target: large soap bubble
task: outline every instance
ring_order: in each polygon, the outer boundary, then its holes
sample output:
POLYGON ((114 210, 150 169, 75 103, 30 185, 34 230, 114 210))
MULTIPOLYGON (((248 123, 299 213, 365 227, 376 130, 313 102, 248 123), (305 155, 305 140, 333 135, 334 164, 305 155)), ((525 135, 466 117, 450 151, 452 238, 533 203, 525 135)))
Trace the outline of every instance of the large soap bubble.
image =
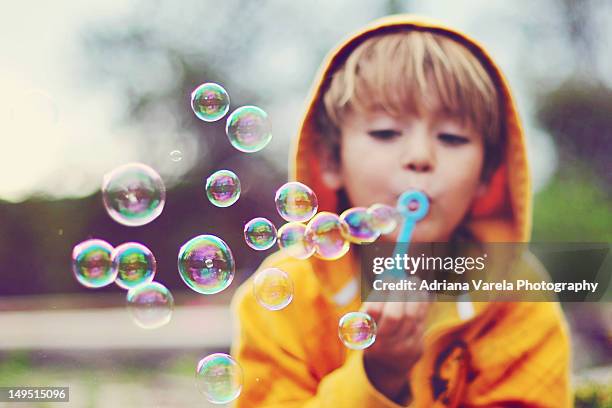
POLYGON ((256 250, 265 250, 270 248, 275 244, 277 237, 277 230, 273 223, 267 219, 262 217, 258 217, 251 220, 245 224, 244 231, 245 242, 252 248, 256 250))
POLYGON ((161 327, 165 325, 171 320, 174 304, 173 296, 165 286, 157 282, 146 282, 130 289, 127 294, 127 305, 130 313, 135 324, 144 329, 153 329, 161 327))
POLYGON ((256 273, 253 282, 253 292, 259 304, 270 310, 280 310, 289 305, 293 297, 294 291, 293 283, 286 272, 277 268, 266 268, 256 273))
POLYGON ((368 208, 368 213, 370 214, 371 218, 370 222, 373 229, 377 231, 381 234, 388 234, 394 231, 402 220, 400 215, 396 208, 385 204, 374 204, 368 208))
POLYGON ((228 112, 230 104, 229 95, 223 87, 215 83, 204 83, 197 87, 191 94, 191 106, 194 113, 198 118, 206 122, 213 122, 219 120, 228 112))
POLYGON ((367 313, 361 312, 349 312, 342 317, 339 322, 338 333, 340 339, 346 347, 356 350, 361 350, 369 347, 375 342, 377 327, 375 322, 367 313))
POLYGON ((158 173, 150 167, 140 163, 131 163, 119 167, 106 175, 103 180, 102 191, 104 206, 111 218, 121 224, 128 226, 140 226, 151 222, 161 214, 165 204, 166 192, 164 184, 158 173))
POLYGON ((287 221, 301 222, 305 222, 311 219, 317 211, 318 207, 318 201, 316 196, 312 189, 303 183, 293 181, 286 183, 278 189, 275 195, 275 201, 277 210, 280 216, 287 221))
POLYGON ((243 106, 232 112, 228 118, 226 124, 226 133, 231 144, 238 150, 248 153, 256 152, 264 148, 271 141, 272 137, 271 124, 267 113, 260 108, 255 106, 243 106))
POLYGON ((306 226, 298 222, 290 222, 283 225, 278 229, 277 240, 279 248, 285 251, 289 255, 295 258, 302 259, 306 259, 315 253, 315 247, 306 239, 306 226))
POLYGON ((335 214, 328 212, 320 212, 313 217, 307 225, 306 230, 306 238, 311 245, 315 247, 315 255, 326 260, 334 260, 339 258, 346 254, 350 248, 350 244, 346 237, 348 234, 348 225, 335 214))
POLYGON ((128 290, 141 284, 153 281, 156 271, 156 260, 152 252, 148 248, 141 244, 136 242, 129 242, 120 245, 114 249, 111 256, 113 267, 116 271, 117 275, 115 282, 119 287, 128 290))
POLYGON ((112 264, 111 255, 114 248, 108 242, 98 239, 90 239, 80 243, 73 248, 72 255, 72 270, 75 277, 79 283, 88 288, 99 288, 114 282, 118 272, 112 268, 112 264))
POLYGON ((379 237, 380 233, 372 227, 372 218, 365 207, 355 207, 346 210, 340 215, 340 219, 348 224, 348 233, 347 238, 354 243, 361 244, 372 243, 379 237))
POLYGON ((209 402, 217 404, 226 404, 236 399, 241 393, 243 382, 243 374, 242 369, 238 363, 229 355, 222 353, 215 353, 205 357, 198 362, 196 369, 196 382, 199 389, 209 402))
POLYGON ((193 238, 186 243, 180 248, 178 256, 178 268, 181 277, 188 287, 201 294, 214 294, 220 292, 229 286, 234 278, 235 270, 235 264, 233 255, 228 245, 221 239, 212 235, 201 235, 193 238))
POLYGON ((217 171, 207 178, 205 188, 208 199, 214 205, 218 207, 227 207, 232 205, 239 199, 241 191, 241 184, 236 174, 229 170, 220 170, 217 171))

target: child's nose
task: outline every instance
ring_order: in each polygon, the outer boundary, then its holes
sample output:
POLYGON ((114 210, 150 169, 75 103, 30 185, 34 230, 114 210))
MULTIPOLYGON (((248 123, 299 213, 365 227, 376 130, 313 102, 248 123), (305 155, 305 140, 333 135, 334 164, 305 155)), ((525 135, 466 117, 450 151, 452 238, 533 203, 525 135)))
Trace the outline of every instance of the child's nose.
POLYGON ((429 142, 424 138, 419 138, 415 137, 413 140, 409 141, 400 154, 402 155, 401 159, 402 167, 409 170, 417 172, 429 172, 433 170, 435 161, 433 149, 429 142))
POLYGON ((431 166, 428 162, 422 161, 423 162, 415 161, 408 164, 407 168, 413 171, 422 172, 427 172, 431 171, 431 166))

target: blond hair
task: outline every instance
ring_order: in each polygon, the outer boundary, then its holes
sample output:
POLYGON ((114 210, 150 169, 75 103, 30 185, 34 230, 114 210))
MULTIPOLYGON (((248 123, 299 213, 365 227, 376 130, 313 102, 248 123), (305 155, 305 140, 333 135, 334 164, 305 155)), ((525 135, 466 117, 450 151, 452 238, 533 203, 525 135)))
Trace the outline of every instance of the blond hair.
POLYGON ((404 115, 421 115, 424 111, 433 109, 431 94, 437 95, 436 106, 442 113, 464 120, 483 136, 485 147, 485 164, 483 168, 483 178, 487 180, 501 159, 502 142, 500 100, 493 80, 476 56, 462 44, 445 35, 415 30, 403 30, 370 37, 356 47, 328 80, 317 114, 317 122, 326 139, 324 143, 331 147, 334 156, 338 161, 339 131, 343 116, 350 111, 361 113, 382 110, 396 117, 404 115))

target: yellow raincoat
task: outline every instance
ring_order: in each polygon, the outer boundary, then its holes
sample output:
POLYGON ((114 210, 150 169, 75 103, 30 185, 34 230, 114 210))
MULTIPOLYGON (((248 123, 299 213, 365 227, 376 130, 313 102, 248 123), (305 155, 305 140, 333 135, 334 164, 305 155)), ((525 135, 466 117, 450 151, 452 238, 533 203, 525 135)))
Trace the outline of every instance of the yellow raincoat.
MULTIPOLYGON (((364 369, 361 351, 348 350, 340 342, 337 332, 338 319, 344 314, 361 308, 358 274, 360 269, 351 252, 335 262, 317 259, 297 260, 279 252, 266 259, 261 268, 276 266, 289 274, 295 286, 293 302, 282 311, 270 311, 259 305, 253 295, 251 278, 236 293, 232 307, 240 325, 231 352, 244 369, 244 383, 242 393, 235 403, 236 408, 267 407, 328 407, 332 408, 399 407, 371 386, 364 369)), ((567 326, 558 303, 548 302, 498 303, 474 303, 475 314, 468 318, 459 316, 454 303, 440 302, 432 307, 426 332, 424 354, 411 371, 412 407, 566 407, 572 405, 569 378, 569 339, 567 326)), ((317 76, 302 123, 292 159, 292 178, 312 187, 319 198, 319 210, 338 212, 336 194, 325 187, 320 176, 320 164, 314 144, 314 106, 319 97, 324 78, 360 40, 376 33, 401 27, 430 31, 449 36, 465 44, 480 60, 498 85, 501 94, 507 144, 504 162, 493 176, 489 192, 473 204, 465 226, 479 242, 529 242, 531 226, 531 190, 523 132, 508 86, 500 71, 480 45, 463 34, 428 20, 407 15, 382 18, 352 36, 329 55, 317 76)), ((538 270, 540 264, 528 258, 524 265, 538 270)))

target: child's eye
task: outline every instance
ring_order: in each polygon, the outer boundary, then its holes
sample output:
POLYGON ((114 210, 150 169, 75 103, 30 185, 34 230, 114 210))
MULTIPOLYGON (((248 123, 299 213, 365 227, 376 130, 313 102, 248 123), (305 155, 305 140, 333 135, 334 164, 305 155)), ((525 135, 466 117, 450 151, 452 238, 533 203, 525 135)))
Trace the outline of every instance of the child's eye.
POLYGON ((400 136, 401 136, 401 132, 391 129, 382 129, 380 130, 374 130, 368 131, 368 134, 372 137, 376 139, 383 140, 389 140, 395 137, 400 136))
POLYGON ((438 136, 439 140, 440 140, 444 143, 450 145, 461 145, 469 142, 469 139, 465 137, 448 133, 440 133, 438 136))

